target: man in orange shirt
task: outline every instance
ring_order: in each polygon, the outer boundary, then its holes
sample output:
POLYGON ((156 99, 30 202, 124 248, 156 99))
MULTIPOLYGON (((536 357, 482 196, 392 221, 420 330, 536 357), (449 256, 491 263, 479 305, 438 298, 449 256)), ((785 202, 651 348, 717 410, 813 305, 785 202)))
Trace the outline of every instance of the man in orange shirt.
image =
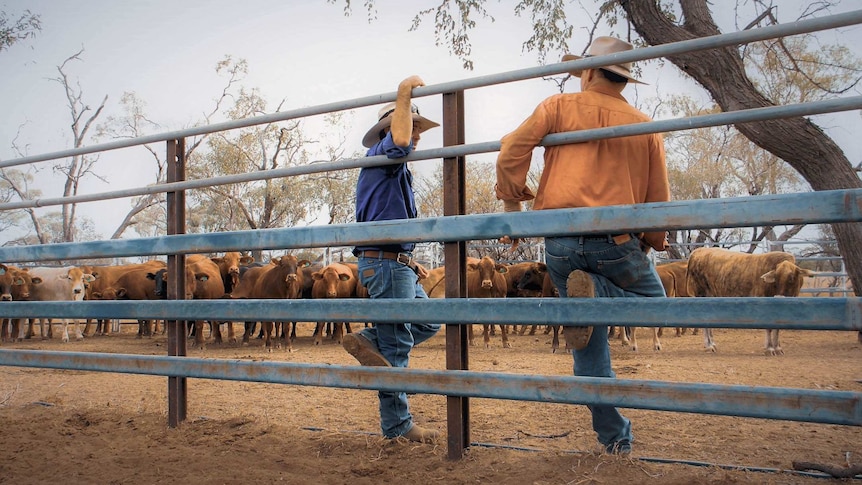
MULTIPOLYGON (((581 80, 581 93, 555 95, 544 100, 516 130, 504 137, 497 161, 496 197, 503 200, 506 212, 522 210, 520 202, 535 199, 533 210, 565 208, 594 207, 669 201, 669 190, 663 140, 659 133, 545 147, 545 164, 536 195, 525 185, 533 150, 547 134, 631 124, 651 121, 649 117, 629 104, 621 93, 629 82, 641 83, 632 76, 630 62, 601 68, 570 72, 581 80)), ((563 297, 664 297, 665 293, 653 263, 646 255, 650 247, 662 252, 667 244, 664 231, 637 234, 610 234, 595 236, 545 237, 547 268, 554 284, 563 297)), ((567 346, 573 348, 574 375, 615 378, 610 361, 607 326, 564 327, 567 346)), ((630 454, 632 438, 631 422, 611 406, 589 406, 598 439, 608 453, 630 454)), ((612 37, 597 37, 589 49, 589 56, 601 56, 632 49, 631 44, 612 37)), ((579 56, 565 55, 562 61, 579 60, 579 56)), ((518 241, 504 236, 501 241, 517 245, 518 241)))

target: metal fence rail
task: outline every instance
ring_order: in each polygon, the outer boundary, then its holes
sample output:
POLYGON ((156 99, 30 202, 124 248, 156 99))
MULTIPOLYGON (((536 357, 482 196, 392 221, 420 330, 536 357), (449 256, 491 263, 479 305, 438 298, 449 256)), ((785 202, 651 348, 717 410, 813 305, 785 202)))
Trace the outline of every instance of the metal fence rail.
POLYGON ((486 372, 421 370, 265 362, 95 353, 14 350, 0 352, 0 365, 6 365, 156 375, 372 390, 377 390, 569 404, 609 404, 620 407, 706 414, 715 414, 857 426, 862 425, 862 393, 798 389, 704 384, 686 384, 655 381, 576 377, 520 375, 486 372))

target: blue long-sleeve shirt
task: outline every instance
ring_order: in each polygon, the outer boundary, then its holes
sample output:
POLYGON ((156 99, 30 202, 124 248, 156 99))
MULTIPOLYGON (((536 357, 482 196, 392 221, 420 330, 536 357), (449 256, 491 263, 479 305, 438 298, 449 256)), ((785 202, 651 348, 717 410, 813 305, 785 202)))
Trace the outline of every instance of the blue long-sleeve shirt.
MULTIPOLYGON (((359 174, 356 191, 356 207, 355 216, 357 222, 365 222, 417 218, 417 212, 412 184, 413 177, 405 162, 390 165, 362 168, 359 174)), ((414 150, 413 142, 407 147, 400 147, 395 144, 390 132, 379 142, 368 150, 366 156, 386 155, 390 160, 405 157, 414 150)), ((400 252, 411 252, 415 246, 414 242, 401 244, 356 246, 353 253, 358 255, 360 251, 369 250, 400 252)))

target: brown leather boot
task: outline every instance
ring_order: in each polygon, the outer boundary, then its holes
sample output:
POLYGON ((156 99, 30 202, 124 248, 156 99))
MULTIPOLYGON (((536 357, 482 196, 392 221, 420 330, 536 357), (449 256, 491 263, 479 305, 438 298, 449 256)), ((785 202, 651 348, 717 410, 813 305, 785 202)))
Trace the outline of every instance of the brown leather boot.
MULTIPOLYGON (((595 285, 591 276, 587 273, 581 270, 574 270, 568 275, 566 287, 568 297, 577 298, 590 298, 595 297, 595 285)), ((584 327, 580 326, 564 326, 563 333, 567 347, 576 350, 582 350, 588 345, 594 328, 591 326, 584 327)))
POLYGON ((380 366, 391 367, 391 363, 380 353, 378 348, 369 340, 357 334, 350 333, 343 337, 342 344, 346 351, 352 355, 362 366, 380 366))
POLYGON ((411 441, 424 443, 435 444, 440 435, 440 432, 436 430, 424 428, 414 424, 407 433, 406 433, 401 436, 411 441))

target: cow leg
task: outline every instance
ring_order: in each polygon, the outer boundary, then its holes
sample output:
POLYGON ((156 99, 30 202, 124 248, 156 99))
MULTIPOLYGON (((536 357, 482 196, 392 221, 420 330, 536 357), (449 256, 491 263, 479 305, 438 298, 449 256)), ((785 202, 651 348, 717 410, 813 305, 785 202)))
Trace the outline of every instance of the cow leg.
POLYGON ((80 323, 78 319, 72 319, 73 323, 76 337, 76 340, 79 341, 84 340, 84 336, 82 332, 80 327, 80 323))
POLYGON ((69 340, 68 327, 69 323, 68 319, 62 319, 62 326, 63 330, 62 337, 62 342, 67 343, 68 343, 70 339, 69 340))
POLYGON ((297 337, 296 334, 297 322, 287 322, 287 323, 290 327, 290 339, 291 341, 295 341, 297 337))
POLYGON ((96 323, 96 327, 93 334, 92 332, 91 334, 91 330, 93 330, 93 319, 92 319, 87 318, 86 321, 85 326, 83 332, 85 336, 92 336, 98 333, 98 323, 96 323))
POLYGON ((631 329, 630 327, 624 327, 619 327, 620 339, 622 345, 627 346, 631 345, 630 339, 631 329))
POLYGON ((661 327, 653 327, 653 347, 655 351, 661 351, 662 349, 661 343, 660 340, 660 333, 661 327))
POLYGON ((325 328, 326 322, 317 322, 316 327, 314 333, 314 345, 320 345, 322 341, 323 335, 325 332, 325 328))
POLYGON ((559 346, 559 325, 548 325, 548 329, 553 331, 552 344, 552 353, 555 353, 559 346))
POLYGON ((252 322, 246 321, 244 324, 244 330, 242 340, 240 346, 249 345, 250 336, 253 334, 256 322, 252 322))
POLYGON ((223 345, 223 340, 221 330, 221 326, 222 322, 218 321, 210 321, 211 335, 213 337, 213 341, 215 345, 223 345))
POLYGON ((780 346, 779 339, 779 329, 766 329, 766 355, 774 356, 777 355, 783 355, 784 353, 780 346))
POLYGON ((468 324, 469 327, 468 332, 468 344, 469 346, 473 346, 475 345, 474 340, 474 331, 473 324, 468 324))
POLYGON ((264 347, 266 352, 273 352, 272 345, 272 336, 274 328, 274 322, 270 321, 263 321, 262 324, 262 331, 264 335, 264 347))
POLYGON ((333 334, 332 338, 337 342, 335 343, 341 344, 344 334, 344 328, 345 324, 342 322, 333 322, 333 334))
POLYGON ((501 325, 501 334, 502 344, 503 348, 511 348, 511 345, 508 338, 507 330, 506 325, 501 325))
POLYGON ((490 336, 493 325, 485 324, 483 324, 483 341, 485 348, 490 348, 490 336))
POLYGON ((712 328, 704 328, 703 334, 704 336, 704 344, 706 351, 716 352, 716 345, 713 339, 712 328))
POLYGON ((637 352, 638 350, 638 346, 636 336, 637 327, 631 326, 633 327, 624 327, 622 333, 626 335, 628 341, 629 341, 632 351, 637 352))
POLYGON ((206 340, 204 334, 204 325, 205 321, 198 320, 194 322, 195 338, 195 346, 201 350, 205 350, 206 340))

